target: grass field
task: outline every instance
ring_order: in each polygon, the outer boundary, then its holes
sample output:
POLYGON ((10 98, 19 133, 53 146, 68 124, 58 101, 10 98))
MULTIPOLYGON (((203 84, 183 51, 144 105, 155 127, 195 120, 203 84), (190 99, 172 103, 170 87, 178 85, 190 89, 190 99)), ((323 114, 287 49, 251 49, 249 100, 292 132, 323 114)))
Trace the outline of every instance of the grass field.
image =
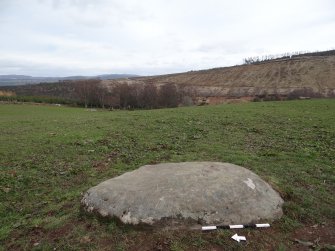
POLYGON ((302 250, 307 247, 295 242, 294 238, 312 242, 316 248, 333 250, 335 243, 335 105, 335 99, 276 102, 267 102, 141 111, 91 111, 80 108, 58 107, 43 105, 0 105, 0 250, 229 250, 302 250), (236 232, 224 231, 205 233, 190 231, 140 231, 128 226, 121 226, 112 220, 102 219, 84 214, 80 209, 81 194, 92 186, 145 164, 178 161, 216 161, 229 162, 249 168, 271 184, 285 198, 284 217, 267 230, 242 230, 237 233, 247 235, 248 243, 238 244, 229 238, 236 232))

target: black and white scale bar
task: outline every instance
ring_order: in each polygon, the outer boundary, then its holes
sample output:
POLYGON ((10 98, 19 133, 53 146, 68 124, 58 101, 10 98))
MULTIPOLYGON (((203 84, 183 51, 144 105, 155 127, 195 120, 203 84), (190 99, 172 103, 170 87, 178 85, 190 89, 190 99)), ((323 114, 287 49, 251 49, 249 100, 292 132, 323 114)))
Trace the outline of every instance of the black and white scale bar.
POLYGON ((270 224, 266 223, 264 224, 255 224, 237 225, 228 225, 210 226, 204 226, 202 227, 202 231, 214 230, 221 229, 233 229, 250 228, 265 228, 270 227, 270 224))

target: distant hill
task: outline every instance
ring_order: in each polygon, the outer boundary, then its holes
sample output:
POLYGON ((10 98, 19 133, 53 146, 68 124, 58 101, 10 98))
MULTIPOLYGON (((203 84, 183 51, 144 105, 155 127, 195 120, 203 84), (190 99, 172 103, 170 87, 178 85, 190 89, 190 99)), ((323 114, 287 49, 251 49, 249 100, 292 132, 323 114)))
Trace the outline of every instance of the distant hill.
POLYGON ((0 75, 0 86, 9 86, 24 85, 29 84, 48 83, 52 83, 60 81, 69 80, 94 79, 98 78, 102 80, 115 79, 134 77, 138 77, 138 75, 128 74, 102 74, 104 75, 90 76, 79 76, 57 77, 35 77, 24 75, 0 75))

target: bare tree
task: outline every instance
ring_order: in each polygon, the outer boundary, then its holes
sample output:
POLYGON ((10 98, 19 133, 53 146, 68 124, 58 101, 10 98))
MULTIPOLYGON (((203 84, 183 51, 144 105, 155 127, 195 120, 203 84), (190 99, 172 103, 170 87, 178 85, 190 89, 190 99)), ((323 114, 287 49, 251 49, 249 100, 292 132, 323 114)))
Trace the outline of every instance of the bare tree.
POLYGON ((180 96, 177 89, 175 85, 171 83, 167 83, 163 85, 162 85, 159 92, 159 105, 162 107, 177 107, 179 103, 180 97, 180 96))
POLYGON ((128 84, 119 84, 117 87, 116 86, 119 97, 120 103, 120 107, 124 107, 122 108, 128 107, 130 97, 130 89, 128 84))
POLYGON ((100 107, 105 108, 105 104, 107 103, 107 96, 108 94, 106 88, 102 85, 101 81, 97 86, 96 84, 96 90, 92 90, 95 92, 96 96, 97 99, 100 107))
POLYGON ((156 86, 153 84, 145 84, 143 88, 140 96, 139 105, 143 108, 147 108, 151 109, 159 107, 158 106, 158 92, 156 86))
POLYGON ((80 102, 82 102, 85 106, 86 109, 89 105, 97 105, 99 101, 97 93, 101 80, 97 79, 88 79, 86 80, 81 80, 75 81, 74 86, 75 91, 78 97, 80 102))

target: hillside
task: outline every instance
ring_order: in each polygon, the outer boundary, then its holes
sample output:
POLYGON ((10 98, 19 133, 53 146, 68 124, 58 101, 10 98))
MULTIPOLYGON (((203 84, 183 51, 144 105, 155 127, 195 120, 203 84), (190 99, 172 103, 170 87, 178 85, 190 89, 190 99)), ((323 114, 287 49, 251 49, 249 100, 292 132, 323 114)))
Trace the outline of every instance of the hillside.
MULTIPOLYGON (((276 100, 321 97, 335 97, 335 51, 329 51, 290 56, 263 61, 253 61, 252 63, 236 66, 165 75, 141 77, 130 77, 119 79, 107 79, 111 76, 100 76, 104 94, 99 90, 99 97, 93 97, 92 100, 97 100, 100 106, 102 102, 109 106, 116 107, 125 106, 138 107, 138 105, 126 104, 122 105, 122 100, 136 99, 137 103, 141 103, 144 86, 153 85, 159 91, 163 85, 176 86, 175 96, 181 97, 178 102, 183 105, 196 104, 214 104, 250 100, 276 100), (120 88, 124 85, 128 88, 120 88)), ((10 91, 20 96, 42 96, 72 99, 78 99, 78 88, 79 80, 67 80, 49 84, 34 84, 19 86, 0 87, 2 91, 10 91)), ((91 88, 86 91, 93 95, 98 91, 91 88)), ((148 97, 152 99, 152 94, 148 93, 148 97)))
MULTIPOLYGON (((335 95, 335 55, 330 56, 308 56, 284 59, 272 60, 267 62, 206 70, 197 71, 175 74, 134 78, 130 80, 126 80, 127 83, 152 83, 157 85, 161 85, 167 83, 172 83, 184 88, 192 88, 196 90, 198 96, 203 97, 217 97, 234 98, 259 96, 264 94, 286 96, 293 92, 304 94, 308 96, 313 95, 328 97, 335 95)), ((107 85, 113 85, 116 81, 107 81, 103 81, 107 85)))

